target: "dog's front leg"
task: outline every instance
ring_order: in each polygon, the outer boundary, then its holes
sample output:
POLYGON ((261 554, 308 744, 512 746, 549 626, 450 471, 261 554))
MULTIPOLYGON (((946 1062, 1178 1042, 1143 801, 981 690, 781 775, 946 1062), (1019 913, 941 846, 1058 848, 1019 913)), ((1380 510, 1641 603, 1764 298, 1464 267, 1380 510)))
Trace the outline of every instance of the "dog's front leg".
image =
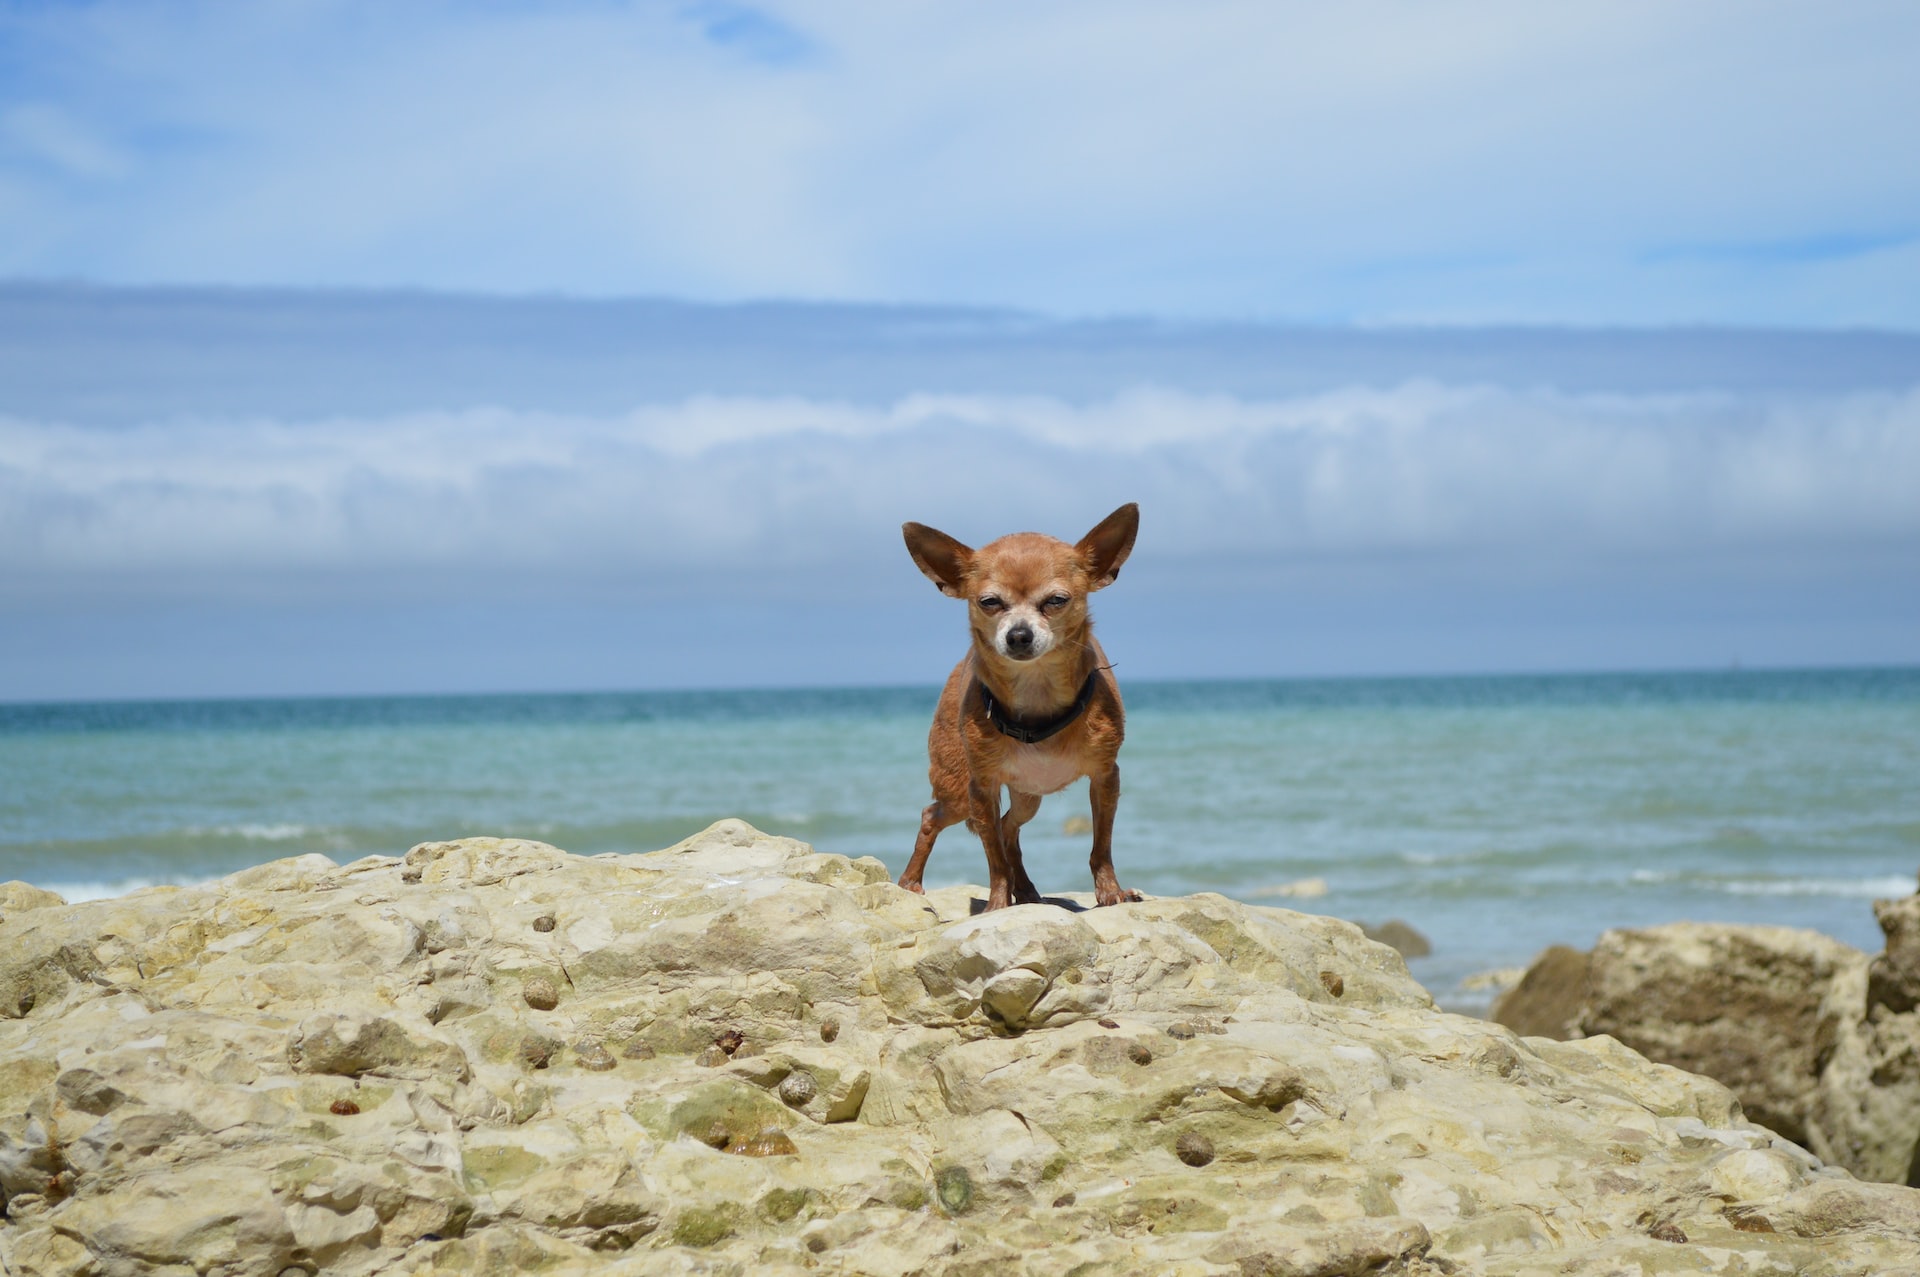
POLYGON ((988 864, 989 874, 989 894, 985 908, 989 911, 1012 905, 1012 882, 1002 834, 1000 815, 1000 785, 988 786, 975 781, 970 783, 968 792, 972 815, 969 824, 980 837, 988 864))
POLYGON ((1097 903, 1104 906, 1142 899, 1141 893, 1120 887, 1113 867, 1111 845, 1113 825, 1120 791, 1119 770, 1116 763, 1104 773, 1093 777, 1090 782, 1090 795, 1094 829, 1090 860, 1097 903))

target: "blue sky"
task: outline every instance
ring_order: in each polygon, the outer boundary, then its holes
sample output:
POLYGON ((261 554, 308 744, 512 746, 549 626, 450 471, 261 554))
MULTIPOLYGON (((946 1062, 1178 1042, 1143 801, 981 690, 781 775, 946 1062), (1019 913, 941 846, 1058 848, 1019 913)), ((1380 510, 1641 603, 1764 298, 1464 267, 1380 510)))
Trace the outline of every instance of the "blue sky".
POLYGON ((153 4, 0 4, 0 277, 156 282, 984 304, 1068 314, 1116 313, 1386 322, 1696 323, 1913 327, 1920 323, 1920 166, 1912 162, 1911 121, 1920 117, 1920 10, 1907 3, 1477 3, 914 4, 378 3, 337 0, 153 4))
POLYGON ((899 522, 916 518, 976 541, 1025 526, 1072 537, 1126 499, 1145 509, 1137 558, 1098 608, 1114 654, 1136 678, 1920 662, 1920 166, 1912 162, 1920 7, 1887 3, 1097 3, 960 5, 492 3, 0 4, 0 699, 934 681, 954 657, 961 622, 899 550, 899 522))

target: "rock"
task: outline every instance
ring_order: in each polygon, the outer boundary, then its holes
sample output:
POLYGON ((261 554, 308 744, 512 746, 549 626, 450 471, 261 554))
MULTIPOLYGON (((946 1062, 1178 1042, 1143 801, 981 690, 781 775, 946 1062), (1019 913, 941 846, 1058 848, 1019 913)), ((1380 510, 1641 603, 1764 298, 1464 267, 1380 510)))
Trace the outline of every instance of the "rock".
POLYGON ((1544 1037, 1563 1041, 1576 1035, 1589 995, 1589 954, 1566 946, 1554 945, 1537 956, 1516 983, 1494 1002, 1489 1018, 1524 1036, 1544 1037))
POLYGON ((1920 897, 1874 904, 1889 945, 1874 959, 1817 933, 1784 928, 1693 923, 1605 933, 1591 955, 1556 946, 1541 954, 1516 987, 1494 1004, 1493 1019, 1524 1034, 1560 1039, 1610 1033, 1655 1060, 1709 1075, 1734 1089, 1749 1116, 1866 1180, 1906 1184, 1920 1183, 1920 1006, 1908 997, 1920 984, 1915 969, 1920 938, 1920 897))
POLYGON ((1868 1010, 1879 1005, 1896 1014, 1912 1011, 1920 1002, 1920 894, 1896 900, 1880 900, 1873 903, 1874 914, 1886 938, 1885 950, 1873 958, 1869 967, 1867 997, 1868 1010))
POLYGON ((1431 944, 1427 937, 1409 924, 1399 919, 1390 919, 1378 925, 1361 924, 1362 929, 1368 938, 1393 948, 1405 958, 1415 958, 1429 956, 1432 952, 1431 944))
MULTIPOLYGON (((1725 1087, 1647 1060, 1609 1035, 1555 1042, 1436 1011, 1396 954, 1345 922, 1200 895, 1076 912, 1048 905, 971 914, 979 889, 901 892, 877 861, 831 856, 728 820, 662 853, 581 858, 523 840, 462 839, 339 866, 309 855, 208 884, 71 905, 0 895, 0 1265, 7 1271, 111 1275, 159 1273, 962 1273, 1402 1274, 1650 1271, 1880 1273, 1920 1267, 1920 1193, 1855 1181, 1744 1117, 1725 1087), (543 978, 557 996, 545 1009, 525 995, 543 978)), ((1893 1060, 1882 1038, 1852 1040, 1842 1019, 1832 1058, 1893 1060)), ((1865 962, 1834 972, 1832 996, 1868 997, 1865 962)), ((1826 1010, 1781 1002, 1817 1029, 1826 1010)), ((1599 982, 1619 1015, 1626 984, 1599 982)))

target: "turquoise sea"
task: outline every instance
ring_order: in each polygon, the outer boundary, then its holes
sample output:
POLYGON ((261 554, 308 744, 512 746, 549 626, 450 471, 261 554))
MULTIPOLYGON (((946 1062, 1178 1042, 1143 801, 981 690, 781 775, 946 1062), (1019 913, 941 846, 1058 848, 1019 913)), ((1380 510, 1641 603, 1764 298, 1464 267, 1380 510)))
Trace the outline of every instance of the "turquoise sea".
MULTIPOLYGON (((1588 945, 1603 928, 1692 919, 1775 923, 1819 929, 1865 949, 1880 947, 1869 901, 1913 891, 1920 866, 1920 669, 1125 684, 1130 716, 1115 853, 1123 882, 1152 894, 1206 891, 1365 921, 1403 918, 1430 937, 1434 952, 1411 967, 1448 1006, 1485 1004, 1466 977, 1522 963, 1550 942, 1588 945), (1281 888, 1323 878, 1325 894, 1285 896, 1281 888)), ((272 858, 318 851, 340 861, 464 834, 536 837, 581 854, 659 849, 726 815, 848 855, 876 855, 898 873, 927 800, 923 740, 937 688, 0 705, 0 879, 20 878, 76 899, 211 877, 272 858)), ((1086 890, 1088 837, 1065 828, 1087 809, 1084 783, 1049 799, 1025 838, 1034 877, 1044 891, 1086 890)), ((983 881, 979 843, 961 827, 944 834, 930 865, 929 884, 983 881)))

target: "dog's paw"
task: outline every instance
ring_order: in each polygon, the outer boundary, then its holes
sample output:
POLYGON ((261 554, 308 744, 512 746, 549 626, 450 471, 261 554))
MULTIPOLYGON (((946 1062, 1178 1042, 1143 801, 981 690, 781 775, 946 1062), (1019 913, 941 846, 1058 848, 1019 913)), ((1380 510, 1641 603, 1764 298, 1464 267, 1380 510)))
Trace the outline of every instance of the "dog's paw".
POLYGON ((1115 887, 1111 890, 1096 890, 1096 901, 1099 906, 1108 906, 1124 903, 1144 901, 1145 897, 1138 890, 1115 887))
POLYGON ((925 891, 920 879, 909 880, 903 876, 897 883, 899 887, 914 893, 924 895, 925 891))

